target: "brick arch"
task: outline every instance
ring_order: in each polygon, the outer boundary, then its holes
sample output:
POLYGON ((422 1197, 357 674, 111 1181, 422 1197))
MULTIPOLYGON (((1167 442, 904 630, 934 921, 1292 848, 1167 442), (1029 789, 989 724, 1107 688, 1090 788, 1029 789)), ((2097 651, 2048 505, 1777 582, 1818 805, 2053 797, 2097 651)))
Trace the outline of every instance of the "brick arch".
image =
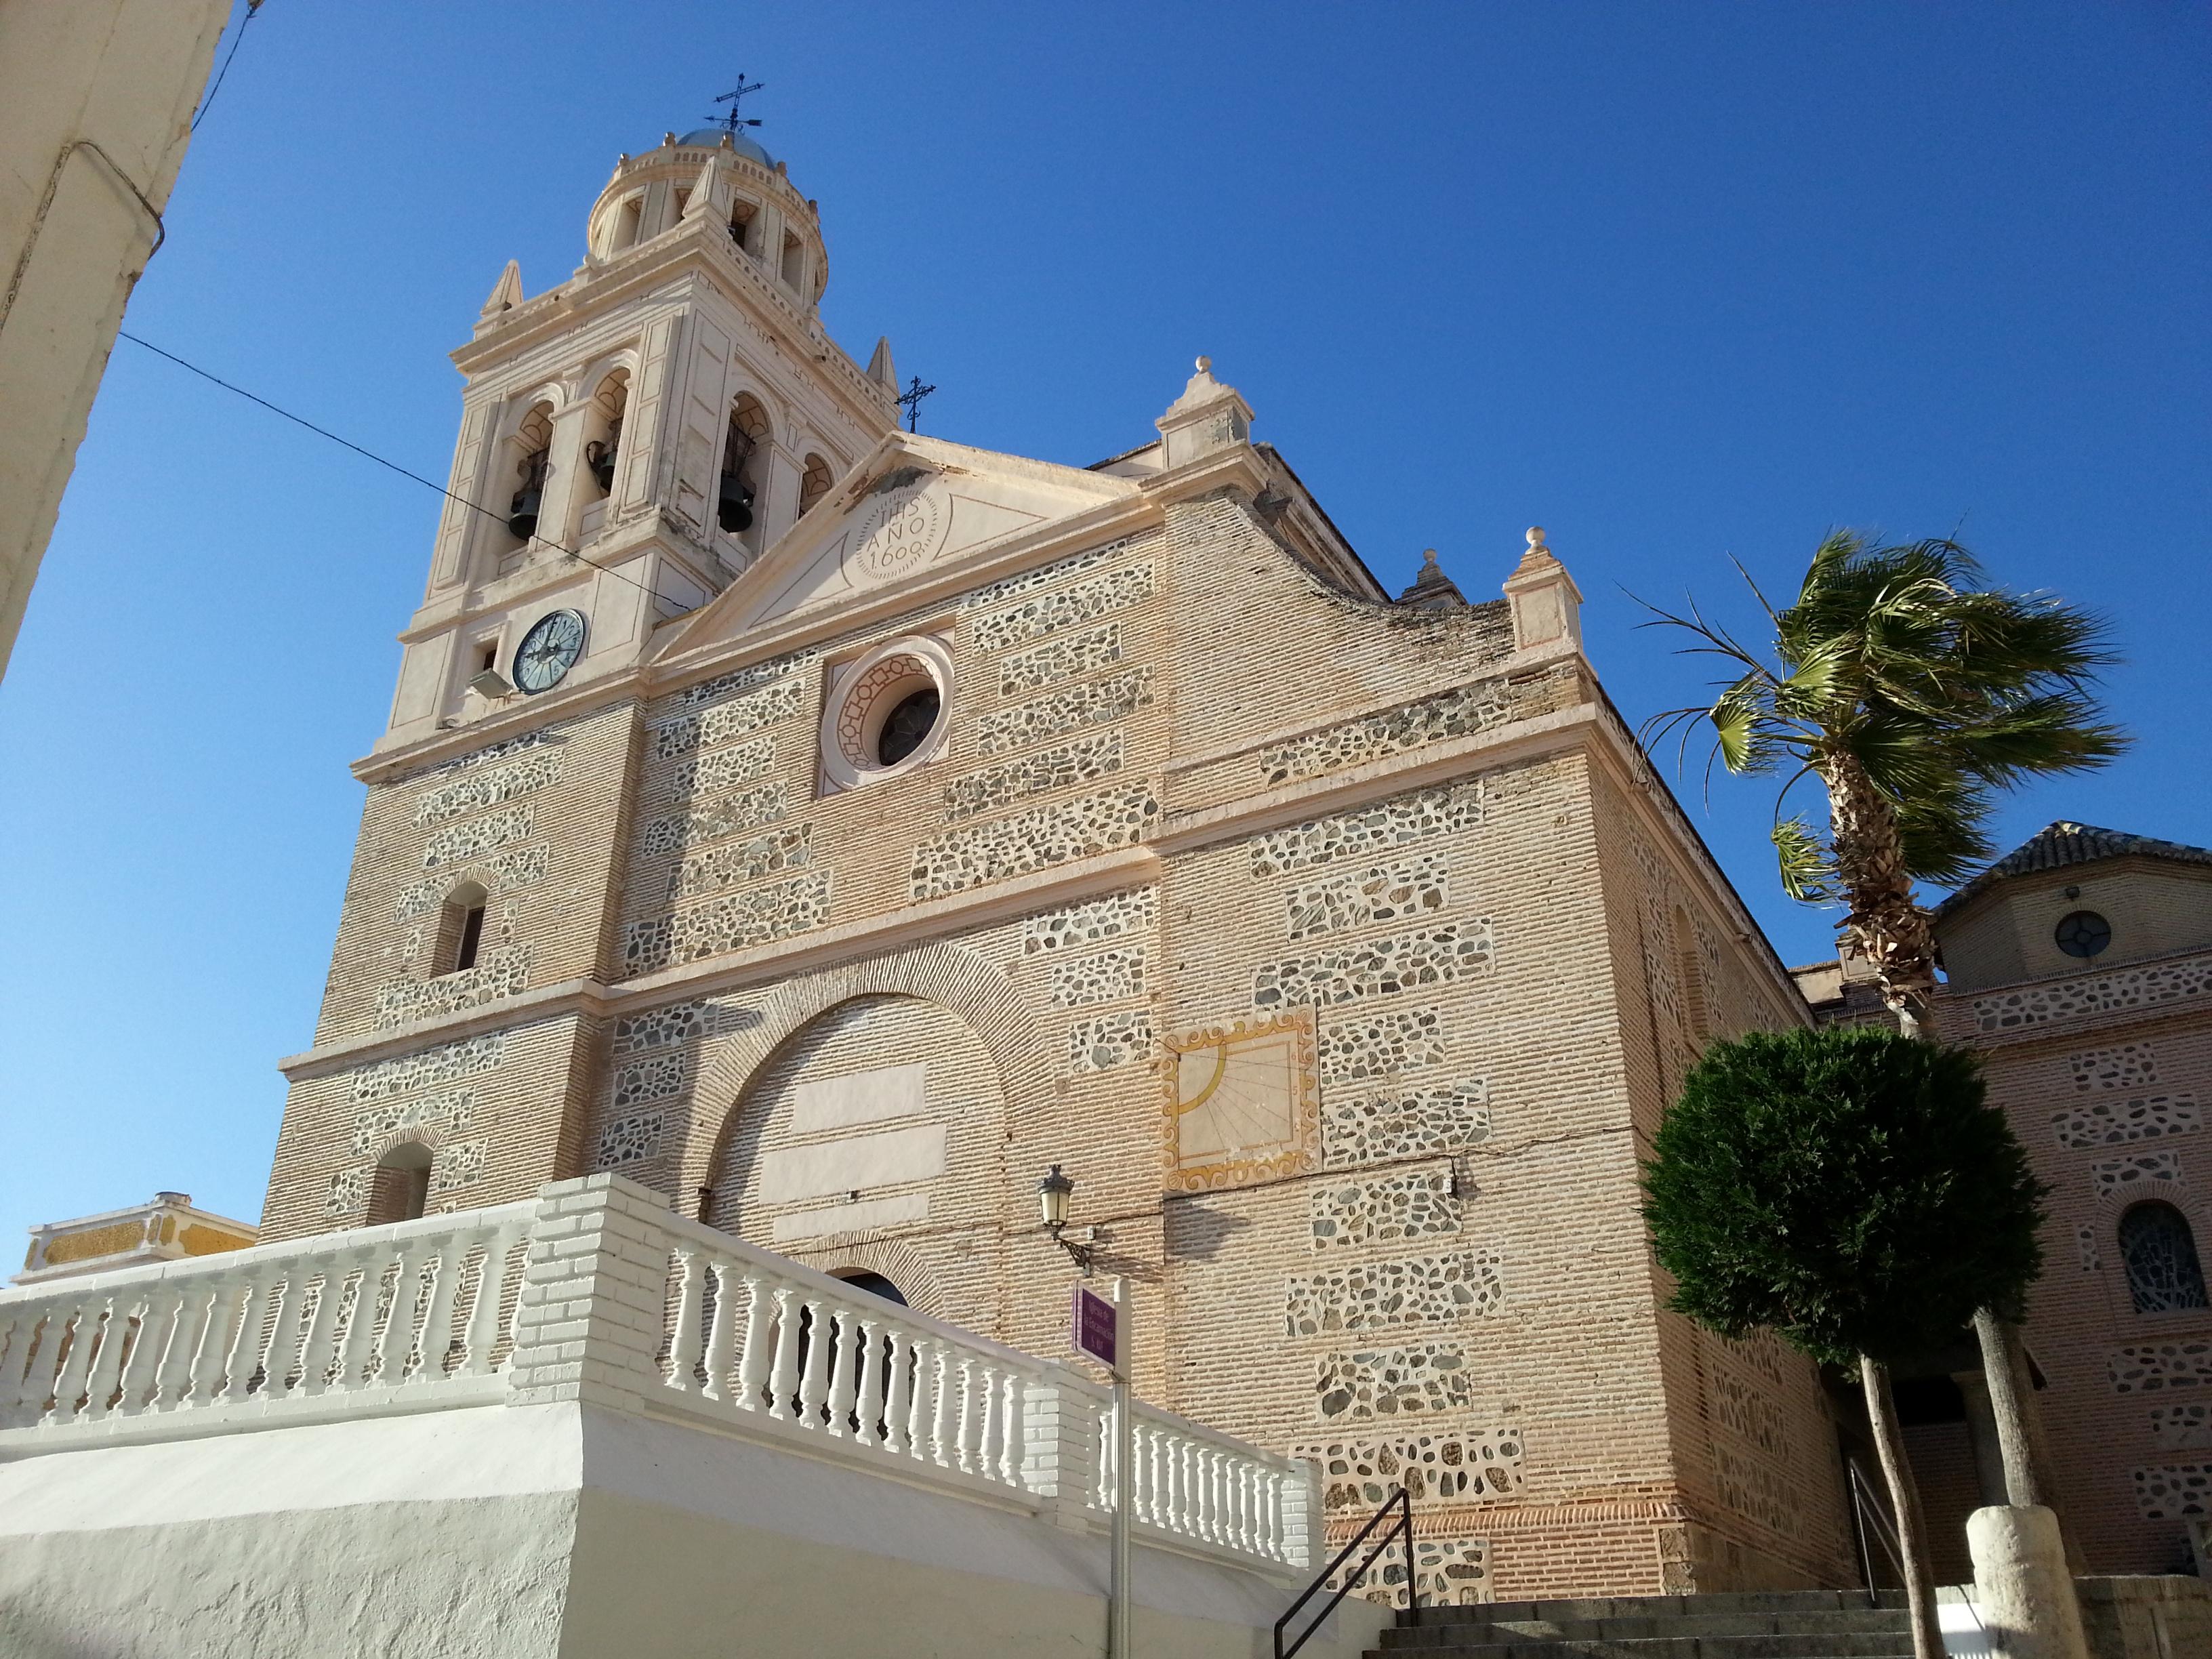
POLYGON ((690 1195, 707 1185, 736 1125, 739 1106, 754 1078, 786 1043, 820 1016, 843 1003, 866 996, 900 995, 939 1004, 960 1017, 980 1039, 997 1071, 1009 1121, 1037 1120, 1051 1103, 1051 1075, 1034 1030, 1034 1018, 1004 969, 960 946, 936 944, 784 981, 756 1010, 757 1022, 726 1047, 702 1074, 693 1097, 698 1106, 687 1129, 679 1166, 678 1191, 690 1195))
POLYGON ((877 1273, 896 1285, 914 1311, 935 1318, 945 1317, 945 1301, 937 1274, 905 1239, 893 1238, 866 1241, 822 1249, 793 1251, 793 1258, 837 1277, 856 1269, 877 1273))

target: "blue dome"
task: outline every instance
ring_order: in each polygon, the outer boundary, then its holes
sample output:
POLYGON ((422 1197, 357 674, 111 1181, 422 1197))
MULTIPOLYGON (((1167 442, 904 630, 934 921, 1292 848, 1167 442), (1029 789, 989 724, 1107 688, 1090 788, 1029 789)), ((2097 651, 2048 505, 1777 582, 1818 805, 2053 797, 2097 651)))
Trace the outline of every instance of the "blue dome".
POLYGON ((761 145, 741 132, 732 136, 726 127, 710 126, 695 130, 678 137, 678 146, 714 149, 720 147, 725 137, 732 138, 732 146, 736 153, 764 166, 773 167, 773 158, 761 145))

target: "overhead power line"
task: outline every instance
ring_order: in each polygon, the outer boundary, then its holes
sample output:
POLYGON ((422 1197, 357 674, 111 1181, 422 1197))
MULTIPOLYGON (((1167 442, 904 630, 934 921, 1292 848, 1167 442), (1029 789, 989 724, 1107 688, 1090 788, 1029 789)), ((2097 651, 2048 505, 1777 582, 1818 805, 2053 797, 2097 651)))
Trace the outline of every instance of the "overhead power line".
MULTIPOLYGON (((453 501, 506 526, 504 515, 461 496, 398 464, 126 331, 118 329, 118 336, 226 390, 434 492, 453 501)), ((653 589, 619 570, 603 565, 561 542, 538 537, 549 545, 597 571, 622 580, 653 598, 659 597, 653 589)))

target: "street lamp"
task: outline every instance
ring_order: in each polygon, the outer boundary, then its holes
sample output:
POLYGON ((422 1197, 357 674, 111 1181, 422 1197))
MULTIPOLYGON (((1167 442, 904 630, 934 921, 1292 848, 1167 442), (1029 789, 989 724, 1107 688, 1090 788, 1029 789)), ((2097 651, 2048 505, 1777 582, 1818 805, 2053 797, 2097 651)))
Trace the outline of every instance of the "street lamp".
POLYGON ((1071 1241, 1063 1235, 1068 1221, 1070 1200, 1076 1183, 1054 1163, 1037 1186, 1042 1226, 1054 1243, 1068 1254, 1085 1274, 1091 1273, 1093 1253, 1090 1246, 1071 1241))

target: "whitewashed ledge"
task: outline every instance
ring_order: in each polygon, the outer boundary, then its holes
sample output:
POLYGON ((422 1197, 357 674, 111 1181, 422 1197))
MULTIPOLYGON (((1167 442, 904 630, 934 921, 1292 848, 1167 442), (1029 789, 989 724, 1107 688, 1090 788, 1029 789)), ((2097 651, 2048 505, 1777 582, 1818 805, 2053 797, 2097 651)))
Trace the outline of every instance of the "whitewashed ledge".
MULTIPOLYGON (((549 1185, 532 1201, 0 1291, 0 1651, 381 1654, 433 1640, 447 1655, 722 1651, 743 1626, 747 1654, 817 1653, 895 1644, 916 1655, 1096 1650, 1113 1489, 1105 1389, 1073 1371, 928 1318, 669 1212, 659 1195, 615 1176, 549 1185)), ((1133 1422, 1139 1616, 1173 1652, 1247 1656, 1315 1567, 1322 1519, 1313 1468, 1141 1405, 1133 1422)), ((1351 1601, 1322 1651, 1358 1653, 1383 1614, 1351 1601)))

